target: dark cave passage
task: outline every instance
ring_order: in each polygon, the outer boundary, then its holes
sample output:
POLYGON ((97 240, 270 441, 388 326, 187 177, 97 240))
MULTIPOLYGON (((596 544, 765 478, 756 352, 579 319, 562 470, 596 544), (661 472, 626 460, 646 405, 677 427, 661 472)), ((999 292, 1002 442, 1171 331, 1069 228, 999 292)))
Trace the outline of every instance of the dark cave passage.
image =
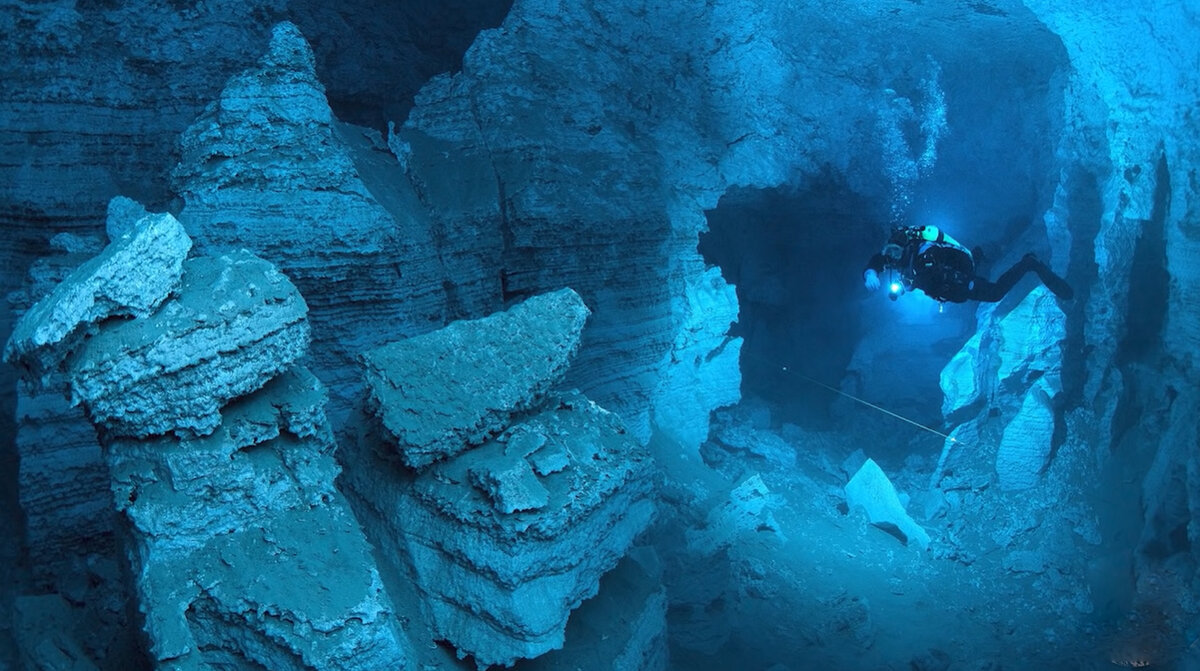
POLYGON ((708 216, 709 232, 702 235, 699 247, 707 262, 721 266, 725 279, 736 286, 742 317, 730 333, 746 339, 742 352, 743 391, 769 401, 781 408, 784 421, 811 424, 824 422, 835 395, 804 378, 835 386, 843 376, 861 332, 857 301, 861 296, 860 277, 864 250, 872 250, 880 219, 869 214, 872 203, 832 176, 801 191, 769 190, 740 190, 728 193, 708 216))
POLYGON ((939 372, 974 331, 976 303, 938 305, 918 292, 892 303, 863 289, 862 271, 869 257, 879 249, 892 225, 934 225, 983 255, 976 259, 976 273, 992 279, 1028 251, 1048 257, 1049 242, 1042 216, 1051 205, 1059 178, 1054 148, 1061 130, 1065 55, 1060 40, 1027 13, 1018 21, 968 23, 947 34, 945 26, 921 28, 903 36, 903 46, 883 60, 893 77, 882 105, 911 104, 913 113, 899 122, 912 170, 898 177, 896 156, 852 156, 844 174, 828 167, 822 174, 769 190, 731 190, 708 215, 709 232, 701 236, 700 251, 737 289, 741 314, 733 332, 746 338, 742 354, 743 392, 776 404, 781 420, 813 426, 828 422, 835 395, 812 381, 843 389, 929 424, 941 423, 939 372), (936 143, 936 162, 921 168, 921 148, 939 106, 945 114, 945 129, 936 143), (939 82, 931 94, 930 78, 939 82))

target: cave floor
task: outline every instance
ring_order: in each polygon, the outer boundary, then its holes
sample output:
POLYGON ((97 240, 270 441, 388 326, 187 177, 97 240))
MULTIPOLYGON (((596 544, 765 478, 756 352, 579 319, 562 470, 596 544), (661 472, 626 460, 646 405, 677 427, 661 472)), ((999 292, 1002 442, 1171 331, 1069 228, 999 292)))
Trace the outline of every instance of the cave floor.
MULTIPOLYGON (((1130 593, 1130 549, 1110 540, 1039 568, 1025 569, 1013 560, 1017 548, 1036 545, 1074 548, 1082 543, 1063 542, 1060 525, 1036 520, 1005 543, 995 539, 1004 534, 996 508, 1016 509, 1030 493, 983 492, 976 502, 976 520, 965 507, 957 525, 918 514, 941 441, 922 433, 859 421, 832 431, 812 434, 798 449, 794 467, 739 455, 709 467, 683 458, 664 465, 671 477, 702 481, 720 495, 757 473, 776 498, 771 510, 777 532, 738 538, 728 552, 734 577, 719 608, 729 636, 717 651, 698 651, 672 637, 672 669, 909 669, 920 670, 1168 668, 1175 651, 1143 623, 1140 628, 1122 595, 1130 593), (928 550, 922 551, 868 523, 863 513, 846 509, 842 489, 848 477, 837 467, 853 450, 882 443, 927 452, 914 458, 876 458, 900 491, 913 495, 907 510, 935 539, 928 550), (951 525, 958 530, 953 553, 943 539, 951 525)), ((1129 514, 1130 501, 1119 498, 1101 518, 1129 514)))

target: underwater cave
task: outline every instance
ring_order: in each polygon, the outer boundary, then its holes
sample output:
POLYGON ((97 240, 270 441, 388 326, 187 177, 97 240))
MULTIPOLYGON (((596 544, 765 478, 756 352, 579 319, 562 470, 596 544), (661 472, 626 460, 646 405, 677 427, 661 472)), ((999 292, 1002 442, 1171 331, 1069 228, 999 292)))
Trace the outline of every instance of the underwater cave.
POLYGON ((0 535, 15 540, 0 547, 0 669, 634 669, 910 669, 922 671, 1138 668, 1200 670, 1200 385, 1200 263, 1197 10, 1189 4, 1097 7, 1080 0, 829 3, 476 0, 317 4, 303 0, 129 2, 0 0, 5 95, 0 97, 0 286, 8 300, 0 315, 0 535), (975 288, 1006 281, 1003 297, 975 288))

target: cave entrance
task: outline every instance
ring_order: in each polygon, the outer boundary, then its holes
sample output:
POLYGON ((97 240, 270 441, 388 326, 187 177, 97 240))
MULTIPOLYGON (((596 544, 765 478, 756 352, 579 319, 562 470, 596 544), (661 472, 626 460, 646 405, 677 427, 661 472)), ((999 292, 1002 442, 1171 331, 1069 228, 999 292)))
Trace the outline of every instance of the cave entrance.
POLYGON ((774 407, 778 420, 810 426, 823 426, 830 418, 830 406, 837 396, 812 381, 838 387, 860 336, 859 321, 863 252, 877 246, 878 203, 853 192, 843 181, 832 175, 811 182, 802 189, 735 189, 726 194, 715 209, 707 212, 709 231, 701 235, 699 249, 708 263, 721 267, 725 279, 736 286, 740 309, 739 320, 730 333, 744 338, 741 359, 744 395, 762 398, 774 407))

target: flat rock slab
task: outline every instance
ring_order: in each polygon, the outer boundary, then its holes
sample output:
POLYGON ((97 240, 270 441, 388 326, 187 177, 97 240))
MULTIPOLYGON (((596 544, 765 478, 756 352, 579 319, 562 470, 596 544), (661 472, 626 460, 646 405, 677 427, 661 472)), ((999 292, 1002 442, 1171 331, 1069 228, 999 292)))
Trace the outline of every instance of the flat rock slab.
POLYGON ((378 415, 394 442, 405 464, 418 469, 478 445, 505 427, 517 413, 537 405, 553 385, 562 379, 579 344, 581 332, 590 312, 578 295, 569 288, 532 297, 508 310, 477 320, 455 322, 438 331, 383 346, 364 354, 369 409, 378 415))
POLYGON ((209 434, 220 424, 219 409, 230 400, 255 391, 299 358, 306 350, 309 339, 307 305, 296 289, 272 264, 244 251, 218 257, 205 257, 187 260, 178 297, 165 303, 152 316, 107 324, 80 347, 68 364, 73 400, 83 404, 91 419, 115 436, 143 437, 171 432, 209 434))
POLYGON ((21 362, 31 377, 42 378, 57 367, 63 359, 100 321, 113 317, 147 317, 180 287, 184 261, 193 244, 179 222, 169 214, 153 214, 141 217, 98 255, 82 264, 50 293, 28 310, 16 324, 4 352, 4 360, 11 363, 21 362))

